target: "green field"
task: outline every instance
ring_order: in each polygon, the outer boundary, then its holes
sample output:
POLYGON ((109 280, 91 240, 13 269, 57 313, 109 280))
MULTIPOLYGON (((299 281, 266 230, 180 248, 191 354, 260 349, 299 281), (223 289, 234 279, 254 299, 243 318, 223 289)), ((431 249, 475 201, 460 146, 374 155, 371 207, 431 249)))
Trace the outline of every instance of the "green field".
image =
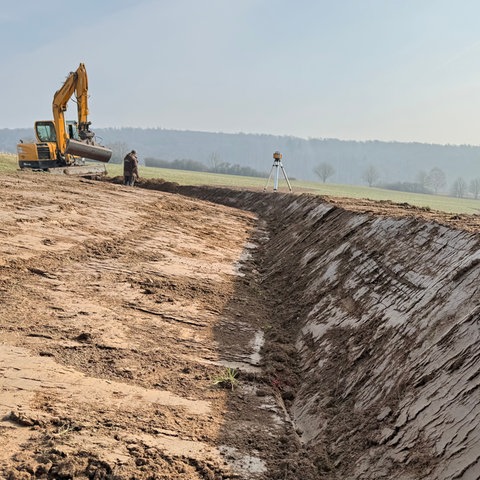
MULTIPOLYGON (((468 199, 461 199, 439 195, 418 194, 360 186, 348 185, 325 184, 318 182, 312 182, 292 180, 291 184, 294 192, 305 192, 336 197, 361 198, 375 200, 390 200, 397 203, 406 203, 422 207, 430 207, 431 209, 454 213, 480 214, 480 200, 468 199)), ((230 175, 147 167, 140 167, 140 175, 145 178, 161 178, 167 181, 176 182, 182 185, 209 185, 242 188, 265 188, 266 178, 245 177, 230 175)), ((122 175, 122 167, 118 165, 108 165, 107 169, 110 176, 122 175)), ((284 192, 289 191, 283 178, 279 183, 279 191, 284 192)), ((270 181, 268 190, 273 191, 273 182, 270 181)))
MULTIPOLYGON (((390 200, 397 203, 407 203, 418 206, 425 207, 446 212, 457 213, 480 214, 480 200, 468 199, 461 199, 439 195, 416 194, 359 186, 333 184, 292 180, 291 182, 294 192, 301 192, 338 197, 361 198, 375 200, 390 200)), ((159 168, 140 166, 140 175, 144 178, 161 178, 167 181, 176 182, 182 185, 205 185, 242 188, 263 188, 266 182, 266 178, 247 177, 159 168)), ((14 172, 17 168, 16 155, 0 153, 0 172, 14 172)), ((110 177, 123 175, 123 169, 121 165, 107 164, 107 170, 110 177)), ((279 186, 279 191, 286 192, 288 187, 282 177, 279 186)), ((270 182, 268 190, 273 191, 272 180, 270 182)))
POLYGON ((18 167, 17 156, 12 154, 2 153, 0 153, 0 172, 11 172, 15 171, 18 167))

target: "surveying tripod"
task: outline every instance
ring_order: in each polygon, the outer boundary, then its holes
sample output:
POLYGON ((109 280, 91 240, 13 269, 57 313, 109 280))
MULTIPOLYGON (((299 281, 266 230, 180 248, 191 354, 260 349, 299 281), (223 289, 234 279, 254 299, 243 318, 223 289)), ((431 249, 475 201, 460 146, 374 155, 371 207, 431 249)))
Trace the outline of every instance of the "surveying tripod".
POLYGON ((279 175, 279 170, 280 168, 286 181, 290 192, 292 191, 292 188, 281 160, 283 155, 277 151, 273 155, 274 161, 270 173, 263 191, 265 192, 267 188, 273 173, 274 181, 273 190, 275 193, 278 189, 279 175))

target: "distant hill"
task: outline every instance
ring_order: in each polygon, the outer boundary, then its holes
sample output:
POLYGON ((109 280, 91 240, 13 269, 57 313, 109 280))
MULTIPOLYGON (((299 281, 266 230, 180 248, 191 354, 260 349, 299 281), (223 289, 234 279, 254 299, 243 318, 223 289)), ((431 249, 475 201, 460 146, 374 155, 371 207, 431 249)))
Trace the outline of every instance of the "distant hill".
MULTIPOLYGON (((362 175, 368 165, 372 165, 378 170, 380 183, 398 182, 413 182, 422 170, 427 172, 436 166, 444 171, 450 185, 457 177, 463 177, 467 182, 480 176, 480 147, 467 145, 449 145, 372 141, 350 141, 334 139, 305 139, 289 136, 280 136, 261 134, 236 134, 158 129, 124 128, 95 128, 95 132, 105 145, 115 145, 124 149, 136 149, 141 160, 148 157, 171 161, 177 159, 191 159, 208 165, 215 161, 246 166, 268 173, 272 165, 272 153, 276 150, 283 152, 283 163, 289 176, 306 180, 319 180, 312 170, 321 162, 329 162, 337 172, 327 181, 336 183, 363 184, 362 175)), ((27 141, 33 137, 32 129, 0 129, 0 151, 15 152, 16 144, 21 137, 27 141)))

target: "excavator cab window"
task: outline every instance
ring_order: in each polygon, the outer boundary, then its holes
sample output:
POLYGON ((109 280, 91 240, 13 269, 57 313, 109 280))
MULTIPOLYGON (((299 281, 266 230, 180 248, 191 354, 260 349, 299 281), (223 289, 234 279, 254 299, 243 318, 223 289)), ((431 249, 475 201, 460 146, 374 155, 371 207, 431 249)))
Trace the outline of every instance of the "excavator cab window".
POLYGON ((36 122, 35 127, 36 136, 40 142, 56 142, 56 133, 53 122, 49 121, 39 121, 41 122, 36 122))
POLYGON ((71 139, 80 140, 78 133, 77 122, 75 121, 68 121, 66 122, 67 126, 67 130, 68 136, 71 139))

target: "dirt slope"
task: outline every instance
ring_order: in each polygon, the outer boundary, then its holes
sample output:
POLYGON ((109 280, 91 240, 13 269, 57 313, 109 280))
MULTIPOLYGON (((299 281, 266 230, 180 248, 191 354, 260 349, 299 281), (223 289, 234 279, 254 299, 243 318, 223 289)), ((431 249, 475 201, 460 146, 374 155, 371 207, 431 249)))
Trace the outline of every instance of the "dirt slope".
POLYGON ((137 479, 322 479, 359 478, 437 479, 478 478, 479 399, 478 378, 478 339, 479 217, 447 215, 395 204, 189 187, 149 181, 139 188, 75 179, 28 174, 0 178, 0 285, 2 342, 0 346, 0 477, 12 479, 44 478, 137 479), (228 365, 239 372, 234 390, 216 384, 228 365))
POLYGON ((193 189, 191 193, 227 204, 248 207, 268 221, 270 236, 263 256, 262 281, 282 302, 276 316, 276 328, 267 338, 267 350, 283 351, 296 361, 296 390, 288 406, 304 449, 316 467, 319 478, 391 479, 480 479, 480 392, 479 388, 480 358, 480 322, 479 281, 480 275, 480 238, 478 234, 478 216, 452 216, 411 207, 365 201, 357 203, 343 200, 328 203, 310 196, 264 195, 248 192, 202 191, 193 189))

